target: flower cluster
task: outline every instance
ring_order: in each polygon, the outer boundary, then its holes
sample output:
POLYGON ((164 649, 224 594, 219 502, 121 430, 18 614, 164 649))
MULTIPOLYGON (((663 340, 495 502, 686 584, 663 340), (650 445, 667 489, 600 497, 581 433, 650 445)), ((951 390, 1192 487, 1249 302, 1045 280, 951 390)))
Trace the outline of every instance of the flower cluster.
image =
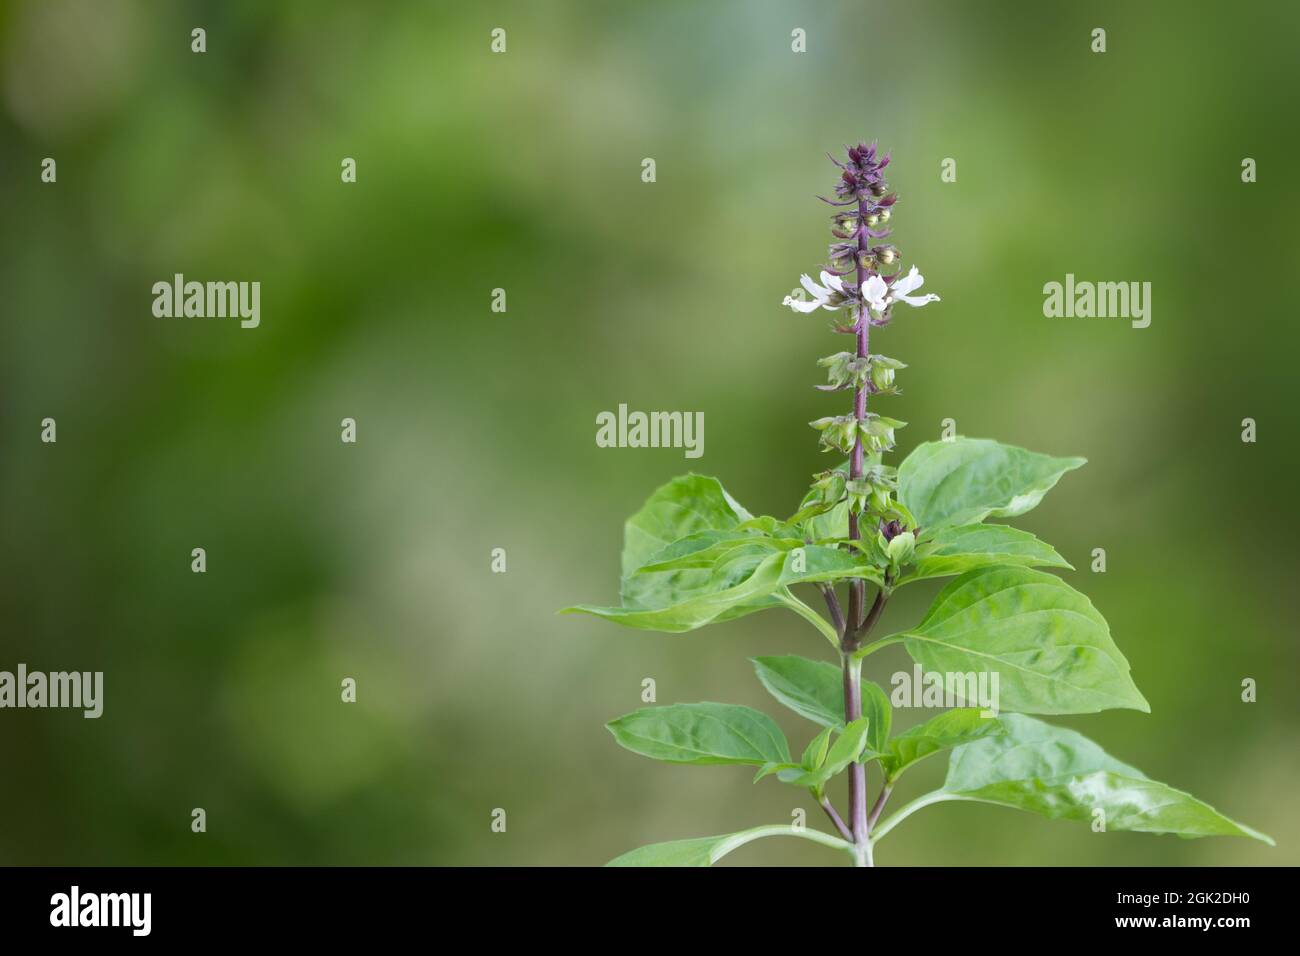
POLYGON ((940 299, 935 294, 911 295, 924 284, 924 278, 914 265, 904 277, 895 267, 902 257, 896 245, 878 242, 891 236, 889 225, 898 196, 889 187, 883 171, 890 163, 889 155, 879 157, 876 145, 860 145, 848 149, 848 162, 833 160, 842 172, 835 189, 836 199, 822 199, 839 210, 833 216, 830 230, 836 241, 830 244, 828 268, 820 273, 820 284, 803 274, 800 284, 811 299, 800 296, 787 296, 782 304, 800 312, 809 313, 821 309, 835 311, 847 305, 854 314, 852 325, 838 329, 845 332, 855 331, 865 304, 869 324, 881 327, 889 322, 896 301, 916 308, 940 299), (855 281, 844 281, 852 273, 855 281))
POLYGON ((785 298, 783 305, 803 314, 824 311, 848 313, 847 321, 837 318, 835 331, 856 336, 857 349, 823 357, 818 364, 827 370, 828 383, 817 387, 825 391, 853 390, 855 404, 850 414, 820 418, 810 423, 819 432, 822 449, 849 456, 848 468, 818 474, 805 504, 824 512, 846 501, 851 514, 872 516, 886 545, 915 525, 903 507, 893 499, 897 473, 881 464, 882 455, 894 447, 895 430, 905 423, 866 410, 867 396, 898 393, 894 374, 907 366, 898 360, 869 352, 869 328, 887 325, 898 302, 915 308, 940 299, 932 293, 916 294, 925 281, 915 265, 904 274, 899 249, 888 242, 893 209, 898 198, 884 178, 890 155, 880 155, 875 144, 848 147, 846 163, 833 159, 841 172, 832 198, 822 199, 836 208, 830 228, 833 238, 827 263, 816 282, 806 273, 799 279, 803 290, 785 298))

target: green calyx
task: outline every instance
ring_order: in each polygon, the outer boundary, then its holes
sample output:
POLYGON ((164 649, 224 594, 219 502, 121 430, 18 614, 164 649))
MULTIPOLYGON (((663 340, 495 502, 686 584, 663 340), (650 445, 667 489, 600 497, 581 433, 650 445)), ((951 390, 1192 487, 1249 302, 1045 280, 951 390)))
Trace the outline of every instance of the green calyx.
POLYGON ((869 454, 879 454, 893 449, 895 441, 895 430, 903 427, 907 424, 899 420, 869 412, 861 420, 852 415, 831 416, 811 421, 809 425, 821 433, 820 442, 823 451, 838 451, 845 454, 851 453, 859 437, 869 454))
POLYGON ((851 352, 843 351, 818 359, 818 365, 827 369, 828 383, 824 390, 858 389, 869 386, 873 393, 895 394, 895 371, 908 367, 898 360, 882 355, 860 357, 851 352))

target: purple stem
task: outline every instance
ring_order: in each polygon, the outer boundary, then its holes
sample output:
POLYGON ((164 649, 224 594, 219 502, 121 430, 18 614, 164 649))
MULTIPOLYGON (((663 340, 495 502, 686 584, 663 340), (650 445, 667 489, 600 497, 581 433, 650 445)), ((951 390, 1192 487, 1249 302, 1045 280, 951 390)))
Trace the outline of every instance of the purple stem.
POLYGON ((861 626, 859 630, 857 643, 860 645, 866 636, 870 634, 881 614, 885 603, 885 592, 883 588, 877 592, 871 608, 861 626))
POLYGON ((893 789, 892 784, 886 782, 883 786, 868 818, 868 826, 869 830, 875 826, 893 789))
MULTIPOLYGON (((856 579, 850 582, 847 644, 850 633, 854 639, 862 625, 865 600, 865 580, 856 579)), ((869 314, 863 301, 859 298, 856 340, 858 358, 863 359, 869 357, 869 314)), ((850 478, 857 479, 864 477, 865 451, 860 433, 856 437, 850 463, 850 478)), ((860 421, 866 419, 868 390, 865 383, 854 388, 854 417, 860 421)), ((867 211, 865 201, 860 200, 858 207, 860 221, 857 239, 859 253, 865 252, 868 247, 865 222, 867 211)), ((848 521, 848 535, 851 540, 860 540, 859 516, 851 510, 848 521)), ((869 277, 859 255, 856 265, 856 282, 859 290, 869 277)))
POLYGON ((836 632, 842 640, 845 634, 845 623, 839 600, 833 586, 825 585, 822 590, 836 632))
POLYGON ((842 819, 829 799, 824 794, 819 802, 838 831, 844 839, 850 842, 854 842, 854 837, 852 832, 842 819))
MULTIPOLYGON (((846 724, 859 719, 862 713, 860 663, 851 661, 850 653, 855 649, 864 622, 865 580, 855 579, 849 582, 849 602, 847 626, 841 642, 846 724)), ((864 846, 869 836, 868 813, 866 803, 866 768, 856 761, 849 766, 849 808, 854 841, 859 846, 864 846)), ((869 316, 864 302, 859 298, 857 329, 857 358, 867 358, 869 354, 869 316)), ((857 434, 850 462, 850 478, 861 479, 864 472, 865 454, 862 437, 857 434)), ((864 384, 854 390, 854 416, 860 421, 865 419, 868 391, 864 384)), ((867 250, 866 221, 867 213, 865 201, 860 200, 858 206, 859 217, 858 248, 861 253, 867 250)), ((850 510, 848 521, 848 533, 851 540, 861 540, 858 514, 850 510)), ((859 255, 856 265, 856 279, 859 290, 869 277, 859 255)), ((876 604, 882 604, 878 594, 876 604)))
MULTIPOLYGON (((866 769, 864 765, 855 761, 849 765, 849 810, 854 844, 864 846, 868 836, 868 813, 866 803, 866 769)), ((862 713, 861 682, 860 675, 861 665, 860 661, 853 662, 847 654, 843 656, 843 671, 846 723, 859 719, 862 713)))

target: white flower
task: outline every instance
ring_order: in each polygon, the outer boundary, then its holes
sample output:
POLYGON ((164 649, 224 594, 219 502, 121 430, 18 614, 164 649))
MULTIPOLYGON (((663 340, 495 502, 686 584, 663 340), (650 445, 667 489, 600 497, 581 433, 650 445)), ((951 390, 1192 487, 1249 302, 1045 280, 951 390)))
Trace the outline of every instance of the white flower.
POLYGON ((818 285, 806 274, 800 277, 801 286, 814 298, 810 300, 797 299, 791 296, 786 297, 782 304, 802 313, 809 313, 821 308, 834 311, 845 302, 843 281, 838 277, 823 270, 820 274, 822 285, 818 285))
POLYGON ((922 296, 913 296, 909 294, 922 286, 924 279, 914 265, 907 275, 895 281, 890 288, 880 276, 871 276, 862 286, 861 291, 863 299, 878 317, 893 302, 900 301, 914 307, 920 307, 932 301, 940 301, 939 296, 929 293, 922 296))

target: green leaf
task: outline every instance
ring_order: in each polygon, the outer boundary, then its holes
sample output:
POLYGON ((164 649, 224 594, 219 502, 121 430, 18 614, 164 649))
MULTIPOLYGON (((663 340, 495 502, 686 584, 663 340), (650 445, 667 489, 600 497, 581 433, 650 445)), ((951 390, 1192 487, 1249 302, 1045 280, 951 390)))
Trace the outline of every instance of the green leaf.
POLYGON ((1091 713, 1110 708, 1129 708, 1149 712, 1149 706, 1129 676, 1129 664, 1112 641, 1107 623, 1084 596, 1053 575, 1021 567, 993 567, 968 571, 944 588, 918 627, 902 635, 908 652, 925 670, 945 674, 998 673, 998 709, 1043 714, 1091 713))
POLYGON ((857 759, 867 745, 870 729, 868 717, 861 717, 847 724, 830 748, 825 760, 819 769, 824 772, 830 770, 826 779, 840 772, 857 759))
POLYGON ((970 524, 953 527, 942 527, 917 545, 913 566, 900 576, 897 585, 929 578, 959 574, 974 568, 997 565, 1044 566, 1073 569, 1053 548, 1027 532, 998 524, 970 524))
MULTIPOLYGON (((805 494, 801 501, 799 510, 791 521, 800 525, 806 536, 814 540, 822 540, 846 538, 848 533, 848 501, 840 501, 827 509, 822 504, 822 490, 819 483, 813 485, 805 494)), ((847 459, 825 474, 837 473, 847 478, 850 468, 847 459)))
POLYGON ((803 769, 815 770, 821 767, 826 759, 833 731, 831 727, 826 727, 813 738, 803 753, 800 764, 803 769))
MULTIPOLYGON (((717 479, 698 475, 680 476, 660 487, 625 524, 620 601, 622 608, 663 609, 722 590, 744 579, 733 564, 714 573, 718 558, 733 547, 750 542, 754 547, 747 553, 751 572, 767 549, 765 527, 729 495, 717 479), (662 574, 641 571, 647 564, 669 564, 677 560, 682 566, 666 568, 662 574)), ((763 592, 750 603, 729 604, 707 620, 728 619, 766 607, 776 606, 779 602, 763 592)))
POLYGON ((861 687, 863 715, 870 720, 870 730, 867 740, 867 744, 861 755, 861 760, 865 762, 883 755, 886 749, 892 723, 892 707, 886 693, 876 683, 869 681, 863 681, 861 687))
POLYGON ((648 845, 625 853, 607 863, 608 867, 708 867, 717 861, 713 854, 732 834, 718 836, 687 839, 648 845))
POLYGON ((739 532, 752 531, 760 532, 767 537, 776 538, 793 538, 802 541, 797 527, 790 523, 782 521, 771 516, 764 515, 752 518, 743 522, 734 529, 739 532))
POLYGON ((752 659, 758 679, 776 700, 806 719, 827 728, 840 728, 844 722, 843 676, 840 667, 827 662, 816 661, 794 655, 757 657, 752 659))
POLYGON ((956 708, 944 712, 917 726, 913 727, 889 741, 881 764, 887 778, 892 782, 912 765, 937 752, 968 743, 985 736, 1005 733, 1004 729, 998 718, 983 718, 979 708, 956 708))
POLYGON ((883 580, 881 569, 869 562, 861 553, 833 546, 809 544, 788 553, 781 584, 788 586, 799 583, 831 583, 853 579, 864 579, 879 585, 883 580))
MULTIPOLYGON (((566 608, 562 613, 588 613, 629 627, 674 633, 692 630, 710 623, 728 620, 768 607, 783 605, 788 587, 796 583, 831 582, 855 577, 879 581, 879 571, 857 554, 831 547, 810 545, 787 552, 774 551, 764 542, 748 542, 724 551, 710 569, 691 569, 652 573, 668 575, 635 595, 641 603, 612 607, 582 605, 566 608)), ((625 592, 643 575, 638 572, 629 577, 625 592)))
POLYGON ((975 523, 990 517, 1013 517, 1031 510, 1066 472, 1082 466, 1086 458, 1055 458, 985 439, 958 438, 951 441, 925 443, 915 448, 899 468, 899 498, 910 510, 922 528, 975 523))
POLYGON ((626 607, 608 607, 581 605, 563 609, 562 613, 586 613, 633 628, 676 633, 692 630, 716 621, 728 620, 762 608, 764 601, 780 588, 785 555, 779 553, 766 555, 744 554, 734 557, 728 565, 715 569, 709 584, 698 588, 675 604, 660 608, 626 607), (742 579, 731 587, 722 586, 727 580, 743 574, 742 579))
MULTIPOLYGON (((791 550, 805 544, 801 539, 781 539, 771 538, 756 532, 735 532, 709 531, 694 534, 675 542, 652 556, 649 562, 629 575, 625 582, 637 582, 660 572, 701 569, 711 569, 730 552, 738 547, 762 549, 772 553, 791 550)), ((629 603, 626 589, 623 596, 625 603, 629 603)))
POLYGON ((761 766, 754 776, 752 782, 756 783, 768 776, 788 769, 799 770, 803 769, 801 764, 789 762, 777 762, 769 761, 761 766))
POLYGON ((820 791, 825 783, 859 758, 866 746, 869 731, 868 718, 863 717, 849 723, 839 735, 819 767, 811 770, 803 767, 780 769, 777 773, 778 779, 789 784, 820 791))
POLYGON ((843 539, 848 537, 849 506, 847 501, 841 501, 829 510, 816 515, 806 520, 803 524, 806 534, 815 540, 843 539))
MULTIPOLYGON (((828 662, 815 661, 794 655, 752 658, 756 673, 761 683, 780 703, 809 720, 824 727, 839 729, 844 726, 844 704, 843 673, 840 667, 828 662)), ((892 709, 886 693, 872 681, 862 681, 863 717, 870 721, 867 742, 862 755, 865 760, 884 754, 892 720, 892 709)))
POLYGON ((714 621, 727 620, 767 607, 791 606, 790 595, 780 593, 780 563, 762 567, 763 558, 773 556, 763 529, 782 527, 773 520, 756 519, 730 496, 716 479, 695 474, 677 477, 655 491, 639 511, 625 522, 621 606, 616 608, 582 605, 563 609, 562 613, 590 613, 633 627, 674 632, 686 631, 714 621), (712 560, 693 566, 652 573, 637 573, 647 562, 685 560, 690 554, 715 547, 721 542, 729 543, 712 560), (751 547, 730 553, 747 542, 751 547))
POLYGON ((641 709, 609 722, 606 726, 622 746, 636 753, 665 762, 689 764, 744 764, 761 766, 769 762, 790 763, 790 756, 787 742, 781 730, 770 717, 748 706, 707 703, 679 704, 641 709))
MULTIPOLYGON (((633 610, 663 610, 744 584, 748 575, 756 572, 762 559, 803 544, 797 539, 787 545, 753 531, 737 531, 698 531, 653 554, 647 564, 623 578, 620 591, 621 608, 633 610)), ((771 593, 778 585, 749 592, 742 591, 720 611, 716 620, 729 620, 779 603, 771 593)))
POLYGON ((732 498, 715 478, 687 474, 659 488, 626 524, 620 607, 581 605, 565 608, 561 613, 587 613, 633 628, 679 633, 772 607, 788 607, 807 617, 831 640, 830 626, 788 592, 791 585, 803 582, 831 582, 856 577, 879 581, 879 572, 861 556, 838 548, 803 545, 798 538, 772 537, 791 533, 790 526, 769 517, 755 518, 732 498))
POLYGON ((1186 837, 1217 835, 1245 836, 1273 845, 1272 838, 1226 817, 1191 795, 1150 779, 1136 769, 1110 757, 1099 746, 1078 733, 1015 714, 1000 717, 1005 733, 962 746, 953 751, 942 793, 958 798, 1009 806, 1053 818, 1092 823, 1095 809, 1103 809, 1105 829, 1173 833, 1186 837))
POLYGON ((810 840, 832 848, 851 852, 852 848, 849 843, 836 837, 805 827, 797 828, 790 825, 769 825, 718 836, 681 840, 645 846, 624 854, 605 864, 612 867, 701 867, 710 866, 732 851, 754 840, 770 836, 792 836, 810 840))
POLYGON ((696 532, 729 530, 753 517, 728 494, 716 478, 691 474, 675 478, 655 491, 636 514, 625 522, 622 571, 624 578, 645 564, 652 555, 669 545, 696 532))

